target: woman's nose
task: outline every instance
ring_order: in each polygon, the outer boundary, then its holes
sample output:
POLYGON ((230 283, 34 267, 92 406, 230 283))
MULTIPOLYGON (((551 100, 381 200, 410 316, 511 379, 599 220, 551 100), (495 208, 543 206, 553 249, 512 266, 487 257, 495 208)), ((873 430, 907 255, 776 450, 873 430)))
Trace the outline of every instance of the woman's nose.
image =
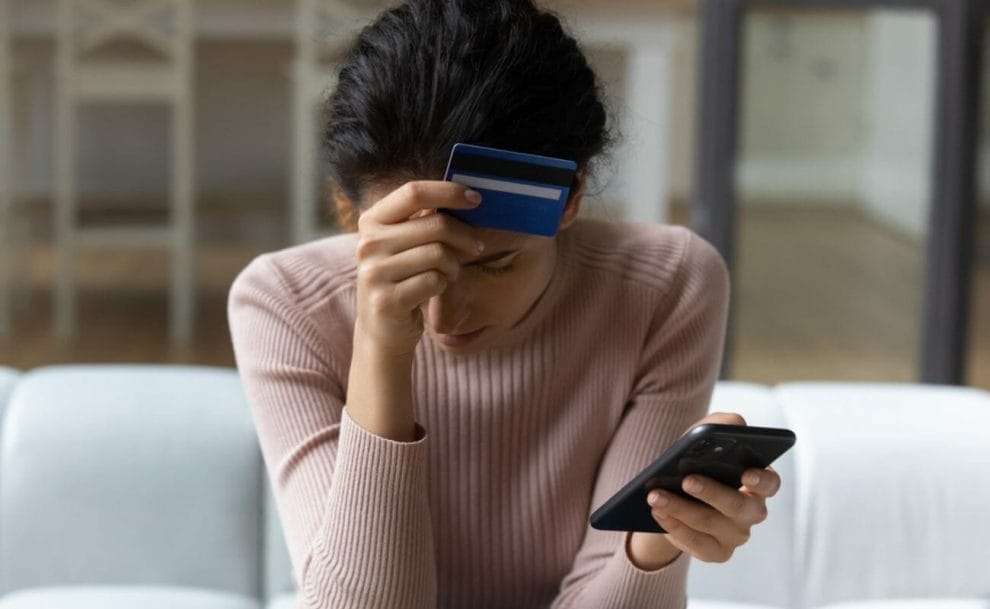
POLYGON ((455 334, 471 330, 462 326, 469 314, 470 304, 470 294, 461 281, 455 281, 447 284, 445 291, 439 295, 432 297, 427 304, 426 318, 431 328, 436 332, 442 334, 455 334))

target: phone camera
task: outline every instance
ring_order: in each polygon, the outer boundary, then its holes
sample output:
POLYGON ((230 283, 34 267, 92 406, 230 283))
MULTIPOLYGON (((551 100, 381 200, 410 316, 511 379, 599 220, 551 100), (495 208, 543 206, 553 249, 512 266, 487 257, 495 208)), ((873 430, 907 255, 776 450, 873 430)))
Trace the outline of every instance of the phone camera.
POLYGON ((708 454, 712 454, 720 456, 726 454, 736 442, 729 438, 720 438, 716 439, 710 438, 705 438, 693 444, 690 452, 695 455, 708 454))
POLYGON ((700 454, 705 452, 715 443, 710 439, 703 439, 692 444, 691 452, 695 454, 700 454))

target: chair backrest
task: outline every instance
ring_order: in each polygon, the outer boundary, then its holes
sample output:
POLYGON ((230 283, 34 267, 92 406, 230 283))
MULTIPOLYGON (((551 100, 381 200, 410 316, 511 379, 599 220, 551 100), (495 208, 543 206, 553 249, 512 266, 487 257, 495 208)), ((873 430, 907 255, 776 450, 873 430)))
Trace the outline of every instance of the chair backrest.
MULTIPOLYGON (((766 607, 790 607, 795 593, 795 574, 792 561, 795 483, 794 476, 794 448, 771 465, 782 477, 781 490, 767 502, 769 514, 767 520, 752 528, 750 541, 735 551, 730 560, 724 563, 707 563, 693 559, 688 576, 688 596, 693 602, 706 601, 706 606, 710 606, 712 602, 749 603, 766 607)), ((788 427, 770 388, 762 385, 721 380, 716 385, 709 412, 736 412, 742 415, 749 425, 777 427, 788 427)))
POLYGON ((166 585, 199 587, 259 598, 262 567, 262 460, 239 378, 234 370, 207 367, 78 365, 41 368, 23 375, 10 400, 0 442, 0 592, 51 585, 166 585))
POLYGON ((63 59, 70 67, 96 57, 103 50, 117 42, 142 48, 164 63, 182 65, 188 63, 192 33, 192 0, 58 0, 58 38, 63 59))
POLYGON ((796 542, 795 562, 804 579, 796 607, 809 608, 847 601, 899 598, 990 598, 990 517, 990 393, 971 388, 908 384, 789 383, 776 387, 774 394, 797 437, 796 542))
POLYGON ((166 61, 172 61, 181 56, 192 35, 192 0, 58 0, 59 35, 70 44, 72 57, 83 58, 115 42, 126 42, 139 45, 157 53, 166 61))
POLYGON ((381 0, 366 1, 352 0, 297 0, 295 33, 297 58, 301 61, 315 63, 336 60, 339 56, 352 42, 363 26, 379 12, 386 7, 387 3, 381 0))

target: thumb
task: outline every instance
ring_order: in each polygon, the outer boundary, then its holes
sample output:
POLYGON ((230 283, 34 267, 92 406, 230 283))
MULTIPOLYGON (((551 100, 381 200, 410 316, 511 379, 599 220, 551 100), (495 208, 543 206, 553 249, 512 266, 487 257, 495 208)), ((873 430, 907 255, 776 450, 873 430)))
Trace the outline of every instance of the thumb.
POLYGON ((741 415, 737 413, 715 412, 708 415, 692 424, 685 433, 700 425, 708 423, 735 425, 747 425, 746 421, 741 415))

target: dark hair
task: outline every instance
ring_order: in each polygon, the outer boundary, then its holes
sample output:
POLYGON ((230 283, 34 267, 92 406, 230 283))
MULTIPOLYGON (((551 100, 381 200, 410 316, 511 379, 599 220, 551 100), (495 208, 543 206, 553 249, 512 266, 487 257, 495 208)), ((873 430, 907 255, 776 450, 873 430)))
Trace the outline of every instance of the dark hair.
POLYGON ((584 167, 611 142, 600 84, 574 38, 566 33, 557 15, 537 8, 530 0, 410 0, 385 12, 363 29, 343 60, 337 85, 324 107, 323 155, 329 167, 331 187, 340 190, 356 206, 366 186, 382 179, 440 179, 454 142, 464 142, 569 159, 584 167))

